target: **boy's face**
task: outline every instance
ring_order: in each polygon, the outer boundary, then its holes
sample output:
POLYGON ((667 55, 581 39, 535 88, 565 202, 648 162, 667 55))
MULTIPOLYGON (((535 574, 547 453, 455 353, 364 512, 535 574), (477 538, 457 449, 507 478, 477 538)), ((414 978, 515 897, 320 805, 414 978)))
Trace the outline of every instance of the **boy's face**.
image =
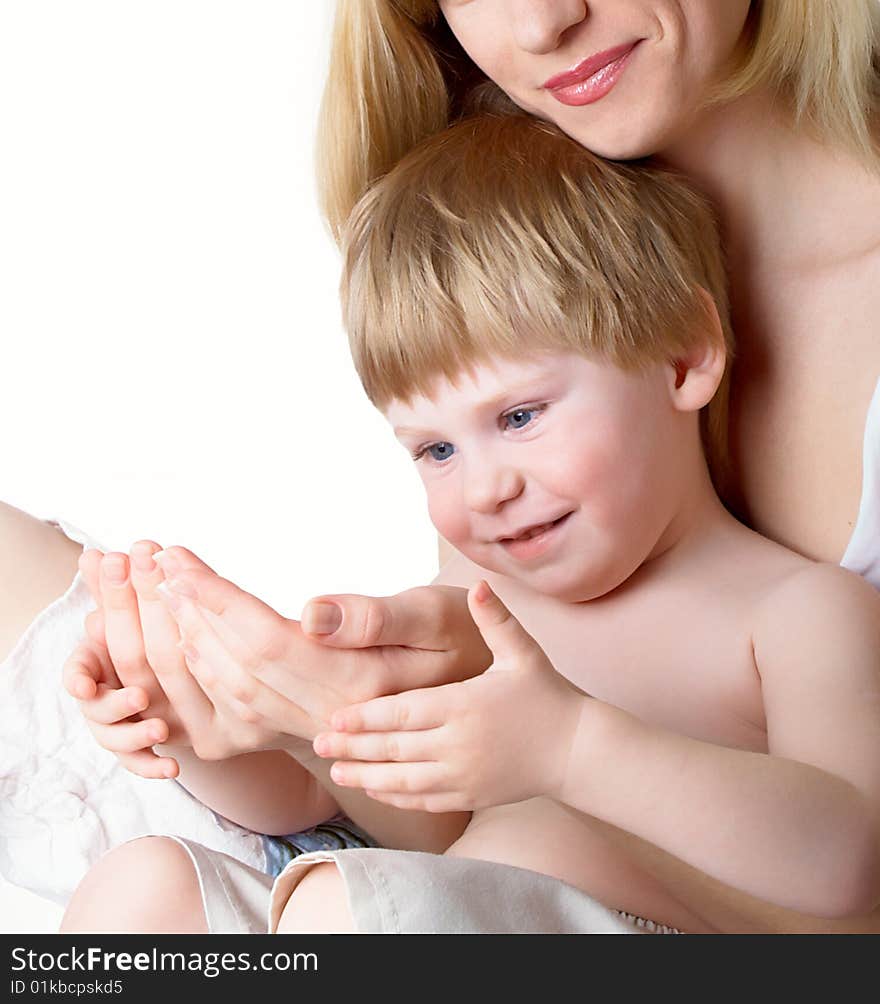
POLYGON ((431 519, 442 536, 479 566, 523 581, 540 592, 576 603, 607 593, 629 577, 642 562, 665 549, 681 499, 682 415, 671 406, 667 368, 658 364, 645 373, 634 373, 569 352, 537 355, 528 361, 497 360, 461 375, 457 386, 441 378, 431 396, 392 402, 385 412, 397 435, 415 458, 426 489, 431 519))

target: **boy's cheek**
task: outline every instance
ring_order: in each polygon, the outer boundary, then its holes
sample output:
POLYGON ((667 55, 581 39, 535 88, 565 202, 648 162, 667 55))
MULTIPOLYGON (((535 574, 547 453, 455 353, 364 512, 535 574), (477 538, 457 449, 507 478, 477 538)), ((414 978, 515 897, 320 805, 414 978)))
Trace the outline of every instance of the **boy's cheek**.
POLYGON ((438 493, 433 496, 429 496, 428 507, 431 520, 438 533, 443 537, 453 546, 457 548, 467 547, 470 537, 470 523, 464 507, 442 494, 438 493))

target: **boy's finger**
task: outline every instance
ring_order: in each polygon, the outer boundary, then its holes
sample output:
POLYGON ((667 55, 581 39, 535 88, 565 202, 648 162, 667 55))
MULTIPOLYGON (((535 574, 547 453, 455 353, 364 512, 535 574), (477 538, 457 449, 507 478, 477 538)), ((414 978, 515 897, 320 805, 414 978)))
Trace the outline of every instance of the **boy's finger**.
POLYGON ((100 684, 117 684, 117 680, 108 659, 97 649, 82 641, 65 661, 62 667, 62 684, 70 695, 79 700, 87 700, 94 697, 100 684))
POLYGON ((460 686, 458 683, 445 686, 412 691, 400 694, 376 698, 370 701, 337 710, 331 717, 331 727, 338 732, 366 732, 419 731, 439 727, 445 723, 447 715, 445 693, 449 688, 460 686))
POLYGON ((534 656, 538 653, 545 658, 543 651, 533 637, 529 635, 505 605, 483 579, 472 586, 468 592, 468 605, 474 620, 497 662, 500 658, 534 656))
POLYGON ((87 720, 99 725, 112 725, 123 721, 147 709, 148 705, 148 697, 143 688, 138 687, 114 689, 101 684, 96 689, 95 694, 92 698, 82 699, 80 704, 83 715, 87 720))
POLYGON ((103 609, 100 607, 88 613, 84 621, 84 625, 87 637, 97 646, 106 650, 105 619, 103 609))
POLYGON ((439 746, 438 736, 435 730, 417 732, 347 733, 327 732, 319 734, 313 742, 314 751, 323 758, 378 762, 426 762, 434 760, 439 746))
POLYGON ((365 790, 365 794, 372 799, 397 808, 412 811, 422 811, 436 813, 460 812, 466 801, 461 794, 453 792, 436 792, 429 794, 408 795, 377 791, 365 790))
POLYGON ((168 734, 168 726, 160 719, 155 718, 137 722, 120 722, 107 725, 93 722, 90 726, 91 730, 97 741, 104 749, 116 753, 130 753, 148 749, 155 745, 166 741, 168 734))
POLYGON ((100 575, 100 570, 103 553, 97 549, 85 549, 78 559, 78 566, 89 591, 96 605, 100 606, 101 602, 100 575))
POLYGON ((363 763, 355 761, 337 761, 332 765, 330 774, 333 782, 339 786, 367 789, 378 792, 392 792, 402 794, 414 794, 431 792, 442 789, 444 782, 444 771, 440 764, 434 763, 408 763, 404 764, 374 763, 363 763))
POLYGON ((168 779, 177 777, 179 773, 179 765, 173 758, 159 755, 151 750, 147 749, 129 753, 116 753, 117 758, 124 767, 133 774, 149 779, 168 779))

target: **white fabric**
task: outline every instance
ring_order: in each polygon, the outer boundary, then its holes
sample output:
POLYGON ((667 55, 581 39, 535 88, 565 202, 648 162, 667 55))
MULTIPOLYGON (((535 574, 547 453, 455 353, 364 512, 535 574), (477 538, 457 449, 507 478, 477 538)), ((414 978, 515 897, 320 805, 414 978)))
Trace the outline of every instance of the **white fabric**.
POLYGON ((411 851, 361 848, 311 853, 291 861, 275 881, 268 904, 268 927, 274 933, 288 899, 307 871, 320 862, 334 861, 342 877, 356 930, 361 934, 622 934, 677 933, 671 928, 619 913, 572 886, 543 874, 493 862, 411 851))
MULTIPOLYGON (((115 757, 97 746, 76 704, 61 687, 61 667, 82 636, 84 616, 93 606, 82 576, 78 574, 66 592, 37 616, 0 667, 0 873, 9 881, 64 905, 88 868, 106 851, 129 839, 152 833, 172 832, 239 859, 258 870, 266 866, 262 837, 220 819, 173 781, 147 780, 134 776, 120 766, 115 757)), ((69 537, 87 547, 101 546, 67 523, 58 524, 69 537)))
POLYGON ((880 590, 880 381, 878 381, 868 411, 864 433, 862 493, 857 521, 851 538, 841 562, 842 566, 862 576, 876 588, 880 590))

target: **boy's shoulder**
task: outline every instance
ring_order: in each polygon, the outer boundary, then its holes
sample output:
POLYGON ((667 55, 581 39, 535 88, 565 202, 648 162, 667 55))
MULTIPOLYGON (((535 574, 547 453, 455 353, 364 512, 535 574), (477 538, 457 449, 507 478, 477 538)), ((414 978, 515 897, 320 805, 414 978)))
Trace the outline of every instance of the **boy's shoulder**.
POLYGON ((757 666, 785 655, 786 662, 798 655, 803 659, 822 650, 835 649, 841 654, 853 648, 863 649, 874 643, 880 652, 880 594, 860 576, 838 565, 804 559, 803 564, 798 563, 763 593, 756 607, 752 630, 753 643, 757 666))

